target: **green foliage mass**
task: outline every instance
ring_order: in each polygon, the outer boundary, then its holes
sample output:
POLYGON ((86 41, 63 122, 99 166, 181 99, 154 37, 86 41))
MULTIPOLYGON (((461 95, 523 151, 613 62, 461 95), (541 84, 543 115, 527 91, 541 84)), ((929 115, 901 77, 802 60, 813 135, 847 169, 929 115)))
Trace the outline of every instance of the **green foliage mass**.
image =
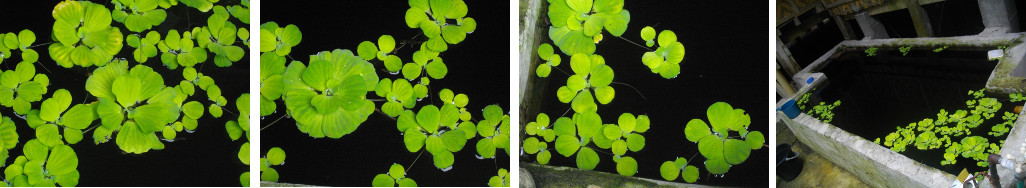
MULTIPOLYGON (((987 167, 987 153, 998 153, 1000 147, 999 143, 992 143, 985 137, 974 135, 972 130, 982 125, 984 121, 995 117, 1003 104, 995 98, 984 97, 983 89, 975 91, 971 90, 966 94, 973 98, 966 102, 966 108, 957 110, 952 113, 942 109, 936 114, 936 119, 926 118, 918 122, 913 122, 904 127, 898 126, 896 131, 889 134, 883 139, 883 145, 896 152, 905 152, 910 144, 919 150, 929 150, 941 148, 945 149, 944 159, 940 164, 949 165, 955 164, 958 156, 976 160, 979 167, 987 167)), ((1017 114, 1004 112, 1002 118, 1004 122, 992 126, 988 134, 995 137, 1000 137, 1010 131, 1010 127, 1017 118, 1017 114)), ((875 143, 880 144, 881 138, 876 138, 875 143)), ((1015 100, 1014 94, 1010 94, 1011 100, 1015 100)))

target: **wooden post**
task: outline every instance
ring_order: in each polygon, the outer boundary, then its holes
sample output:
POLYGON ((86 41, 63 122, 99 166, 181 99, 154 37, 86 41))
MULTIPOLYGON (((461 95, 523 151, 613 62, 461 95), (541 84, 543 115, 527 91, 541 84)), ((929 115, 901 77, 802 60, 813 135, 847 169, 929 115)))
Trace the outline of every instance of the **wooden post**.
POLYGON ((918 37, 933 37, 934 35, 929 19, 928 15, 925 9, 920 5, 918 0, 905 0, 904 2, 909 12, 918 37))
POLYGON ((855 40, 857 37, 853 29, 844 18, 843 16, 839 15, 832 15, 832 19, 835 21, 838 26, 845 40, 855 40))
POLYGON ((786 46, 779 37, 777 37, 776 54, 776 58, 778 67, 783 67, 788 77, 796 73, 802 69, 796 62, 789 51, 786 46))
POLYGON ((864 39, 883 39, 890 38, 886 31, 883 24, 874 18, 873 18, 866 12, 862 12, 855 15, 855 17, 859 25, 865 36, 864 39))

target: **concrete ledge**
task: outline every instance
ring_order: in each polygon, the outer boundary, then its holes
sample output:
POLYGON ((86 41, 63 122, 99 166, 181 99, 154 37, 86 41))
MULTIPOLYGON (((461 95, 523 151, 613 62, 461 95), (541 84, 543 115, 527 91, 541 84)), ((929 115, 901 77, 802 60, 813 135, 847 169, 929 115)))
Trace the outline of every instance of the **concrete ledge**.
POLYGON ((805 144, 832 162, 851 172, 865 183, 875 187, 946 187, 955 181, 955 176, 925 165, 870 141, 831 125, 824 123, 810 116, 803 113, 793 120, 784 120, 794 134, 805 144))

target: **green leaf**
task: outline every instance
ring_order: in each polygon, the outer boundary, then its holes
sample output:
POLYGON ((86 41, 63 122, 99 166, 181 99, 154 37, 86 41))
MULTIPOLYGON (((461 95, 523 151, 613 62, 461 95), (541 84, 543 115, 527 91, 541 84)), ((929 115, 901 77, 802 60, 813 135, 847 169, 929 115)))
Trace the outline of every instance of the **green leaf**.
POLYGON ((633 158, 628 156, 622 158, 618 161, 616 166, 617 170, 617 172, 621 175, 628 176, 632 176, 637 173, 638 169, 638 165, 636 160, 633 158))
POLYGON ((522 146, 525 152, 529 154, 534 154, 538 152, 540 148, 539 147, 539 142, 537 138, 535 137, 527 137, 529 138, 525 139, 522 146))
POLYGON ((607 104, 612 101, 615 96, 615 91, 612 87, 608 86, 601 86, 603 87, 599 87, 595 88, 595 97, 597 101, 601 104, 607 104))
POLYGON ((434 133, 438 131, 439 124, 440 118, 440 113, 438 108, 433 105, 429 105, 421 108, 418 112, 416 117, 417 121, 421 127, 423 127, 426 131, 430 133, 434 133))
POLYGON ((433 153, 432 156, 435 166, 439 169, 444 169, 448 168, 452 166, 454 162, 454 155, 450 152, 447 151, 443 151, 438 153, 433 153))
POLYGON ((564 117, 560 117, 555 121, 554 126, 554 131, 555 135, 561 136, 568 136, 572 137, 577 135, 577 129, 574 123, 570 118, 564 117))
POLYGON ((49 122, 56 122, 58 117, 68 108, 70 104, 72 99, 69 92, 64 89, 60 89, 55 91, 52 97, 44 101, 40 109, 40 118, 49 122))
POLYGON ((63 144, 61 135, 60 134, 57 125, 51 124, 46 124, 36 128, 36 136, 40 142, 47 146, 51 147, 63 144))
POLYGON ((660 165, 660 173, 661 177, 668 181, 672 181, 676 179, 678 176, 678 172, 680 172, 680 169, 675 166, 674 162, 668 161, 666 161, 660 165))
MULTIPOLYGON (((264 169, 261 175, 261 179, 262 181, 266 181, 277 182, 279 178, 279 175, 275 169, 271 168, 267 168, 265 171, 264 169)), ((387 179, 387 174, 386 177, 387 179)))
POLYGON ((687 165, 689 166, 685 167, 681 175, 683 179, 684 180, 689 183, 694 183, 698 178, 698 171, 697 167, 691 165, 687 165))
POLYGON ((405 178, 405 168, 402 166, 398 164, 393 164, 390 168, 388 174, 390 176, 395 179, 400 179, 405 178))
POLYGON ((712 130, 722 135, 726 134, 728 129, 735 130, 739 129, 735 129, 738 125, 736 119, 733 108, 728 104, 724 102, 716 102, 707 109, 707 115, 709 120, 709 124, 711 124, 712 130))
POLYGON ((426 69, 428 75, 435 79, 440 79, 444 78, 448 71, 446 66, 441 60, 441 59, 436 57, 435 59, 427 64, 426 69))
POLYGON ((590 12, 592 8, 592 1, 594 0, 566 0, 567 5, 578 13, 582 14, 586 14, 590 12))
POLYGON ((722 159, 724 154, 724 142, 719 138, 715 136, 708 136, 698 141, 698 146, 700 153, 708 159, 722 159))
POLYGON ((677 38, 674 32, 669 30, 664 30, 658 34, 658 42, 659 46, 669 46, 673 44, 675 42, 677 42, 677 38))
POLYGON ((626 143, 628 148, 632 151, 637 152, 644 148, 646 139, 641 135, 636 133, 632 133, 626 136, 626 143))
POLYGON ((441 139, 445 145, 448 150, 452 152, 457 152, 461 150, 464 146, 467 140, 466 135, 462 130, 456 130, 448 131, 440 135, 441 139))
POLYGON ((408 27, 411 28, 419 28, 421 24, 421 22, 426 21, 428 21, 428 17, 426 15, 424 10, 416 7, 412 7, 406 11, 405 16, 405 21, 408 27))
POLYGON ((575 136, 558 136, 555 141, 555 148, 558 153, 566 157, 573 155, 580 148, 580 144, 575 136))
POLYGON ((692 119, 686 124, 685 131, 685 135, 688 141, 697 142, 707 136, 713 135, 709 128, 707 124, 703 120, 697 119, 692 119))
POLYGON ((590 148, 585 147, 581 148, 577 155, 576 161, 578 168, 588 170, 592 170, 597 166, 600 161, 600 159, 595 151, 590 148))
MULTIPOLYGON (((586 75, 590 73, 592 69, 591 64, 592 66, 591 60, 588 56, 587 54, 582 53, 578 53, 571 56, 571 62, 570 60, 572 70, 578 75, 586 75)), ((609 79, 611 80, 611 76, 609 79)))
POLYGON ((130 76, 122 76, 116 78, 111 86, 113 93, 116 97, 117 101, 123 106, 134 106, 136 102, 140 101, 140 92, 139 88, 142 86, 140 81, 136 77, 130 76))
POLYGON ((436 155, 444 152, 448 152, 445 145, 444 141, 439 137, 435 135, 429 135, 425 141, 425 149, 430 153, 436 155))
POLYGON ((724 174, 729 170, 730 166, 729 164, 724 161, 725 160, 721 158, 719 159, 711 159, 706 161, 705 164, 707 171, 711 174, 715 174, 717 175, 724 174))
POLYGON ((561 87, 557 89, 557 97, 561 103, 570 103, 574 98, 577 94, 577 91, 573 91, 566 86, 561 86, 561 87))
POLYGON ((591 54, 595 52, 596 47, 592 38, 584 35, 583 31, 576 30, 572 30, 566 27, 549 27, 549 36, 553 41, 554 44, 559 47, 562 52, 569 55, 578 53, 591 54))
MULTIPOLYGON (((622 139, 615 139, 617 140, 613 140, 611 146, 613 154, 618 155, 624 155, 628 149, 627 147, 627 143, 622 139)), ((596 137, 594 138, 598 138, 600 137, 596 137)))
POLYGON ((240 148, 238 153, 237 156, 239 160, 243 163, 247 165, 249 165, 250 161, 250 146, 249 142, 245 142, 240 148))
POLYGON ((595 0, 594 3, 594 8, 595 12, 604 12, 615 13, 622 10, 623 5, 624 1, 622 0, 595 0))
POLYGON ((417 185, 415 181, 409 178, 403 178, 397 182, 399 187, 417 187, 417 185))
POLYGON ((360 57, 365 60, 370 60, 375 58, 378 51, 377 46, 375 46, 373 42, 368 41, 364 41, 359 44, 357 51, 360 57))
POLYGON ((576 112, 593 112, 597 111, 597 105, 592 97, 591 92, 587 90, 583 90, 575 97, 571 105, 573 110, 576 112))
POLYGON ((467 34, 461 27, 453 25, 446 25, 441 28, 441 36, 443 37, 444 41, 450 44, 457 44, 465 40, 467 34))
POLYGON ((762 148, 765 141, 765 139, 763 135, 760 131, 751 131, 753 132, 749 132, 745 140, 752 150, 762 148))
POLYGON ((406 63, 402 68, 402 73, 404 77, 408 80, 412 80, 420 76, 421 73, 423 69, 418 65, 414 63, 406 63))
POLYGON ((544 150, 537 154, 537 160, 539 164, 548 164, 548 163, 551 158, 551 154, 549 151, 545 150, 544 150))
POLYGON ((229 121, 225 123, 226 131, 229 135, 230 140, 237 140, 241 137, 244 132, 241 128, 236 121, 229 121))
POLYGON ((493 158, 495 155, 495 149, 496 147, 493 142, 491 138, 481 138, 476 145, 476 147, 478 154, 479 155, 483 158, 493 158))
POLYGON ((581 26, 582 26, 583 31, 585 36, 594 36, 601 33, 603 26, 604 21, 605 23, 604 17, 598 14, 594 15, 588 16, 581 26))
POLYGON ((621 138, 623 133, 618 125, 608 124, 604 126, 603 131, 604 135, 607 139, 614 140, 621 138))
POLYGON ((614 75, 613 70, 609 66, 601 65, 596 68, 594 68, 591 72, 590 80, 589 81, 593 87, 601 87, 608 86, 613 81, 614 75))
POLYGON ((617 14, 613 14, 599 13, 602 14, 607 14, 606 18, 603 24, 605 28, 611 35, 619 37, 626 31, 628 24, 630 20, 630 12, 626 10, 622 10, 617 14))
POLYGON ((272 147, 267 153, 266 158, 269 163, 273 165, 279 165, 283 164, 286 157, 286 152, 285 154, 284 150, 279 147, 272 147))
POLYGON ((202 104, 196 101, 190 101, 182 106, 182 111, 184 114, 190 118, 194 119, 198 119, 203 115, 204 109, 202 104))
POLYGON ((733 139, 727 139, 724 143, 724 152, 723 156, 724 156, 726 162, 730 164, 739 164, 743 162, 747 159, 749 155, 751 150, 749 144, 741 140, 733 139))
POLYGON ((173 139, 177 136, 177 132, 170 126, 164 126, 163 130, 161 130, 162 135, 164 139, 169 140, 175 140, 173 139))
POLYGON ((155 134, 152 134, 152 131, 148 133, 144 132, 133 122, 129 121, 124 124, 124 125, 118 133, 116 140, 116 144, 124 151, 129 153, 140 154, 148 151, 153 148, 153 142, 159 143, 155 134))
POLYGON ((65 145, 58 145, 53 148, 52 153, 47 160, 46 164, 46 168, 49 173, 53 175, 61 175, 68 174, 76 170, 78 165, 78 159, 76 154, 73 149, 69 146, 65 145))
POLYGON ((550 44, 546 43, 543 43, 538 47, 537 52, 539 56, 540 57, 544 60, 549 60, 550 58, 553 54, 553 48, 550 44))
POLYGON ((288 46, 294 46, 298 45, 301 41, 303 36, 302 37, 302 33, 298 27, 292 24, 288 24, 282 31, 280 36, 281 40, 281 42, 287 45, 288 46))

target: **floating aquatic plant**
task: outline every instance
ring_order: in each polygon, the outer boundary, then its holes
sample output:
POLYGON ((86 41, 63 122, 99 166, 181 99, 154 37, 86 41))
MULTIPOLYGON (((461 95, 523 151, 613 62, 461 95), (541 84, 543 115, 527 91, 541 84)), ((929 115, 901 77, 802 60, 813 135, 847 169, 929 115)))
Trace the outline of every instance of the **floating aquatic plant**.
POLYGON ((539 46, 537 50, 538 55, 544 60, 546 60, 546 63, 538 65, 536 73, 539 77, 548 77, 549 73, 550 73, 552 68, 560 64, 561 58, 558 54, 554 54, 554 50, 553 50, 552 46, 547 43, 544 43, 539 46))
POLYGON ((318 138, 322 137, 339 138, 354 131, 374 110, 374 104, 365 97, 366 93, 375 89, 378 78, 371 64, 348 51, 337 49, 331 52, 326 51, 310 56, 309 70, 303 63, 296 62, 290 63, 284 74, 284 83, 285 91, 283 98, 291 116, 295 117, 297 126, 302 132, 307 133, 312 137, 318 138))
POLYGON ((112 19, 110 10, 102 5, 86 1, 62 1, 55 6, 52 14, 55 20, 52 35, 60 42, 49 45, 49 56, 60 65, 67 68, 77 65, 85 67, 96 65, 103 66, 112 59, 121 49, 123 45, 123 35, 119 29, 110 27, 112 19))
POLYGON ((185 109, 180 108, 180 99, 176 101, 176 93, 173 88, 166 87, 161 76, 145 65, 135 65, 130 71, 126 63, 118 62, 96 69, 86 81, 86 89, 94 96, 98 98, 96 106, 97 114, 103 125, 95 129, 93 136, 97 143, 106 142, 115 130, 119 133, 115 142, 123 151, 131 153, 142 153, 152 149, 160 149, 164 147, 154 132, 163 130, 165 126, 177 120, 181 109, 189 115, 195 115, 191 108, 185 109))
MULTIPOLYGON (((896 131, 887 135, 883 140, 883 145, 896 152, 902 152, 906 150, 908 145, 913 144, 918 150, 927 150, 941 148, 946 148, 941 165, 954 165, 958 156, 976 160, 978 166, 985 167, 989 165, 986 161, 986 152, 996 153, 999 149, 998 145, 990 142, 984 137, 972 135, 972 129, 980 126, 983 122, 996 116, 1002 105, 996 98, 984 97, 983 89, 967 91, 967 95, 973 98, 966 102, 966 109, 961 109, 949 114, 946 110, 942 109, 938 112, 936 120, 929 118, 917 122, 909 123, 906 127, 897 126, 896 131), (962 137, 959 141, 956 137, 962 137)), ((992 126, 987 135, 1001 136, 1007 133, 1017 118, 1017 114, 1005 112, 1002 117, 1004 122, 992 126)), ((880 144, 882 139, 878 138, 873 142, 880 144)))
POLYGON ((730 166, 742 163, 747 159, 751 151, 762 148, 765 141, 764 135, 758 131, 746 131, 750 123, 750 117, 741 109, 735 109, 725 102, 716 102, 708 108, 707 113, 709 124, 699 119, 693 119, 688 122, 685 128, 685 134, 688 141, 697 142, 700 153, 706 158, 705 166, 708 172, 712 174, 724 174, 729 170, 730 166), (730 132, 736 132, 739 137, 731 136, 730 132))
POLYGON ((596 48, 594 41, 601 37, 601 32, 603 28, 609 32, 612 36, 620 36, 625 32, 630 19, 630 12, 623 9, 623 0, 554 0, 549 2, 548 15, 550 22, 552 25, 549 29, 549 37, 562 52, 567 55, 571 55, 580 53, 589 54, 593 54, 596 48))
POLYGON ((53 146, 48 146, 36 139, 27 141, 23 148, 23 155, 16 158, 14 163, 10 165, 4 170, 4 174, 7 180, 4 184, 8 186, 14 186, 18 187, 27 186, 43 186, 54 187, 58 185, 66 187, 72 187, 77 185, 80 176, 77 169, 79 161, 76 153, 70 146, 61 144, 53 146))
POLYGON ((12 107, 15 112, 20 115, 28 113, 31 108, 31 102, 41 101, 43 94, 47 92, 47 87, 49 84, 49 78, 44 74, 36 74, 34 65, 30 62, 23 62, 18 64, 14 70, 7 70, 0 74, 0 105, 7 107, 12 107))
POLYGON ((686 182, 690 183, 694 183, 698 178, 698 168, 692 165, 689 165, 687 159, 678 157, 675 161, 666 161, 660 165, 660 174, 665 180, 672 181, 678 178, 678 174, 686 182))
POLYGON ((572 69, 575 74, 569 77, 565 86, 560 87, 557 91, 557 96, 561 103, 571 103, 571 106, 575 112, 593 112, 597 111, 595 100, 602 104, 608 104, 615 96, 615 90, 608 84, 611 84, 614 76, 613 70, 607 65, 605 65, 605 59, 598 55, 574 54, 571 58, 570 64, 572 69), (593 96, 591 91, 594 91, 594 100, 593 96))
POLYGON ((36 39, 35 33, 30 30, 26 29, 21 31, 17 34, 13 33, 5 33, 7 34, 0 33, 0 63, 4 59, 8 58, 13 57, 12 50, 20 50, 21 54, 22 62, 29 62, 27 63, 37 62, 39 54, 34 50, 30 48, 36 39))
POLYGON ((153 27, 158 25, 164 21, 167 16, 165 9, 158 9, 158 0, 114 0, 115 11, 113 11, 111 16, 113 20, 124 23, 124 24, 129 31, 140 33, 153 27))
POLYGON ((279 175, 275 169, 270 167, 280 165, 284 165, 284 161, 286 157, 284 150, 278 147, 272 147, 267 153, 265 157, 260 159, 261 167, 261 181, 277 182, 279 178, 279 175))
POLYGON ((392 187, 396 186, 401 187, 417 187, 417 183, 413 179, 406 177, 405 173, 406 171, 404 167, 398 164, 393 164, 389 169, 388 173, 384 174, 379 174, 375 176, 372 182, 372 186, 377 187, 392 187))
MULTIPOLYGON (((669 79, 674 78, 680 73, 680 67, 679 63, 685 58, 685 49, 682 43, 677 41, 677 37, 673 31, 667 30, 662 30, 658 36, 658 48, 654 51, 644 53, 642 57, 642 62, 651 69, 652 73, 658 73, 663 77, 669 79)), ((647 46, 651 47, 656 43, 652 40, 656 39, 655 30, 650 26, 642 29, 641 34, 642 39, 646 41, 647 46)))
POLYGON ((871 57, 876 55, 876 53, 878 49, 877 47, 873 47, 869 48, 864 51, 866 54, 866 55, 871 57))
POLYGON ((497 172, 497 176, 494 176, 489 179, 489 181, 488 185, 491 187, 509 187, 509 171, 504 168, 500 168, 497 172))
POLYGON ((214 14, 209 17, 207 21, 207 26, 194 31, 197 41, 197 46, 206 49, 215 54, 214 59, 214 63, 219 67, 227 67, 240 60, 245 54, 245 50, 241 47, 234 45, 238 28, 233 23, 229 22, 230 15, 224 7, 216 5, 213 9, 214 14))
POLYGON ((299 44, 302 40, 302 33, 297 26, 290 24, 283 28, 279 27, 278 23, 272 22, 261 24, 261 31, 260 52, 270 52, 272 51, 279 56, 284 56, 288 55, 293 47, 299 44))

